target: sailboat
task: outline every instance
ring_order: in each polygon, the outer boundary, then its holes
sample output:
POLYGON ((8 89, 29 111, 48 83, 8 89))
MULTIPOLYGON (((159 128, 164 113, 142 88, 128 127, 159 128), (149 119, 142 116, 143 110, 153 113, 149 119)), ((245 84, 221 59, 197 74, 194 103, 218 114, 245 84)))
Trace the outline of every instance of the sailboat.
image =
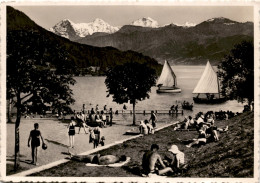
POLYGON ((193 89, 193 94, 199 94, 195 97, 193 97, 194 102, 197 103, 207 103, 211 104, 216 103, 222 103, 226 101, 226 99, 220 96, 220 91, 219 80, 217 74, 213 69, 209 61, 208 61, 204 71, 201 77, 194 90, 193 89), (200 94, 203 94, 207 97, 203 98, 199 98, 200 94))
POLYGON ((156 90, 158 94, 159 93, 180 93, 181 91, 181 89, 177 87, 177 79, 175 74, 169 64, 168 61, 165 60, 165 62, 160 76, 157 82, 158 89, 156 90))

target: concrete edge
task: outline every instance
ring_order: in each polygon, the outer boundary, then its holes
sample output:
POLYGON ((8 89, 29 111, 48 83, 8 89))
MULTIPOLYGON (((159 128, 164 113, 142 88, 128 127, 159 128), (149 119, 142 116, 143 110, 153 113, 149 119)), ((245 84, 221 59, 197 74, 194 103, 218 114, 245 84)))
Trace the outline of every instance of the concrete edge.
MULTIPOLYGON (((10 175, 12 177, 22 177, 30 175, 44 170, 49 169, 53 167, 57 166, 61 164, 66 163, 70 161, 70 159, 62 159, 45 165, 24 171, 16 174, 10 175)), ((107 149, 111 147, 122 143, 145 135, 141 134, 138 134, 140 135, 133 136, 123 140, 117 141, 116 141, 113 143, 103 146, 78 154, 79 155, 86 155, 94 153, 102 150, 107 149)), ((162 127, 155 129, 155 131, 158 131, 173 125, 179 123, 179 121, 175 121, 177 122, 170 123, 162 127)))

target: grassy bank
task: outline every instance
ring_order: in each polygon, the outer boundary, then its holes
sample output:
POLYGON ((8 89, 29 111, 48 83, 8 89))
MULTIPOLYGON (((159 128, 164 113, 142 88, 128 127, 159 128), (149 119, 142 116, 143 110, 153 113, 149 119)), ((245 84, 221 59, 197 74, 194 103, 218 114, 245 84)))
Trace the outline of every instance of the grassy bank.
POLYGON ((216 124, 219 127, 223 127, 229 124, 229 132, 220 134, 220 141, 209 143, 203 146, 188 148, 180 141, 177 138, 184 140, 195 138, 197 137, 197 132, 193 131, 187 132, 173 131, 173 127, 166 128, 154 134, 128 141, 105 150, 100 151, 101 155, 111 154, 116 155, 125 155, 131 157, 130 163, 120 168, 98 167, 86 167, 84 163, 73 161, 58 166, 32 175, 33 176, 64 176, 69 177, 73 176, 82 177, 129 177, 140 176, 140 173, 142 156, 146 150, 150 148, 151 144, 156 143, 158 144, 160 148, 159 153, 163 156, 164 152, 167 151, 167 144, 172 143, 178 145, 179 149, 184 152, 189 168, 187 172, 178 176, 185 177, 253 177, 254 151, 254 114, 250 112, 235 117, 227 121, 217 121, 216 124))

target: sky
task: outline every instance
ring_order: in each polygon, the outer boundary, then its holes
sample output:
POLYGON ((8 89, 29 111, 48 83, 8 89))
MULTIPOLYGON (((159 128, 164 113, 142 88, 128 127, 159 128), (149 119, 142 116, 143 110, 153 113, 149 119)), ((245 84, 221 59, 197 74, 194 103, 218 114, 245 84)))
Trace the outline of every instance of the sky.
POLYGON ((87 5, 89 6, 84 5, 72 6, 73 5, 62 6, 58 5, 40 6, 32 6, 24 5, 22 6, 13 6, 14 8, 19 10, 23 12, 39 25, 46 29, 48 29, 52 27, 59 22, 64 19, 69 19, 75 23, 87 23, 92 21, 97 18, 103 19, 106 22, 113 26, 122 26, 130 23, 140 18, 146 17, 150 17, 158 22, 160 26, 172 23, 182 25, 188 22, 197 24, 202 22, 211 18, 222 17, 228 18, 240 22, 253 21, 253 6, 175 6, 171 5, 163 6, 150 6, 144 5, 140 6, 124 5, 87 5))

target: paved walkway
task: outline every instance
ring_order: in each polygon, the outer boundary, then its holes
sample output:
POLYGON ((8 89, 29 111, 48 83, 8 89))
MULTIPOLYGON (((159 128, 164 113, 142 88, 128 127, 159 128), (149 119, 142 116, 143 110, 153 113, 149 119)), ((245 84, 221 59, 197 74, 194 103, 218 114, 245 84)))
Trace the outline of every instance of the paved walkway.
MULTIPOLYGON (((21 166, 30 169, 12 176, 24 176, 47 169, 69 161, 69 160, 64 158, 68 158, 68 150, 67 146, 68 142, 68 138, 66 126, 68 124, 61 123, 58 121, 47 119, 33 119, 29 120, 23 120, 21 124, 20 131, 25 133, 21 133, 20 136, 21 148, 20 146, 21 158, 21 166), (31 160, 30 154, 31 152, 30 148, 27 147, 27 143, 29 132, 32 128, 35 122, 38 122, 40 127, 39 128, 47 142, 48 148, 45 152, 40 148, 38 163, 42 166, 35 166, 29 163, 31 160)), ((84 130, 82 128, 80 134, 75 135, 75 146, 76 148, 74 153, 79 154, 90 154, 123 142, 130 139, 139 137, 140 135, 131 136, 123 134, 125 132, 133 127, 128 124, 132 124, 121 119, 115 119, 116 124, 111 127, 103 128, 103 133, 106 138, 105 142, 107 145, 93 149, 93 144, 88 142, 89 138, 89 134, 85 134, 84 130)), ((14 144, 14 134, 12 133, 14 129, 14 124, 7 124, 7 138, 9 143, 7 145, 7 161, 12 161, 13 157, 9 154, 13 154, 14 144)), ((173 124, 173 118, 172 121, 162 123, 158 122, 158 127, 156 131, 171 125, 173 124)))

